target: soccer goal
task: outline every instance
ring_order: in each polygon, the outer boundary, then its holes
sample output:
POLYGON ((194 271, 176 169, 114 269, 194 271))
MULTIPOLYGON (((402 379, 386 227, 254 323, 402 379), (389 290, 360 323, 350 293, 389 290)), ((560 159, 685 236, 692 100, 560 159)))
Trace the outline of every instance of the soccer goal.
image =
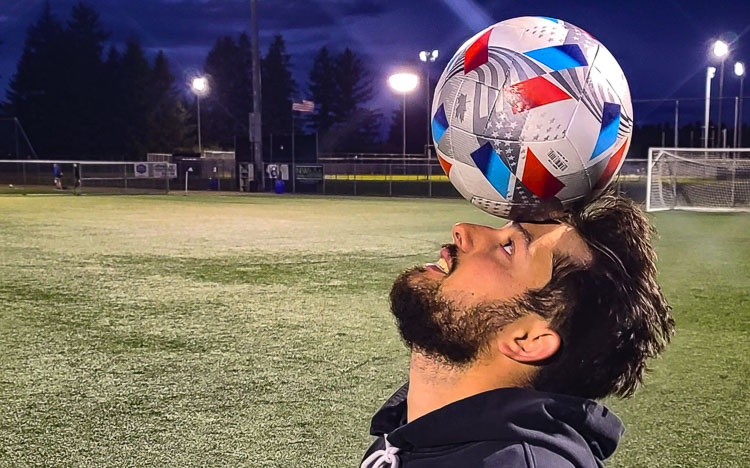
POLYGON ((721 148, 650 148, 648 154, 646 205, 647 211, 657 211, 675 209, 701 211, 750 211, 750 148, 735 149, 721 148))
POLYGON ((104 161, 46 160, 26 160, 6 159, 0 161, 0 193, 45 194, 119 194, 164 193, 170 190, 170 180, 177 177, 176 165, 164 162, 104 161))

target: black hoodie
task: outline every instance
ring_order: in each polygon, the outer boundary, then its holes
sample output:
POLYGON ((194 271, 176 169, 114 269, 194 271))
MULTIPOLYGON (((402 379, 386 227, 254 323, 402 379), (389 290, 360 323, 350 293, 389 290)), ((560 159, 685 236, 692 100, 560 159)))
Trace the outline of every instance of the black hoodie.
POLYGON ((408 390, 408 382, 394 394, 373 417, 370 432, 378 437, 365 454, 362 468, 393 467, 405 468, 474 467, 602 467, 604 462, 615 450, 624 428, 619 418, 603 406, 591 400, 519 388, 502 388, 482 393, 454 402, 406 424, 406 397, 408 390))

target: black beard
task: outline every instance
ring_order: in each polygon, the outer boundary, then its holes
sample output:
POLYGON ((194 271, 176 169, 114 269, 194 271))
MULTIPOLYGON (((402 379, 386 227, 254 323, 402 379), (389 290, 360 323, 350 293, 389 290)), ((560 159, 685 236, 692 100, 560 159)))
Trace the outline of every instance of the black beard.
POLYGON ((481 304, 477 306, 462 309, 440 296, 438 283, 423 279, 414 278, 415 274, 425 272, 424 268, 416 267, 401 274, 393 284, 390 294, 391 310, 396 320, 402 338, 411 349, 439 362, 456 366, 466 365, 476 360, 480 353, 488 347, 492 338, 505 326, 523 315, 516 303, 481 304))

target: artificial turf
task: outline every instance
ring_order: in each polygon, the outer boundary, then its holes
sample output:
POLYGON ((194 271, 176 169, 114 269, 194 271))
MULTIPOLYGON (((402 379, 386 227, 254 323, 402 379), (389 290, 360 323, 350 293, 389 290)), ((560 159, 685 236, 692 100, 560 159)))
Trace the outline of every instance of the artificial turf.
MULTIPOLYGON (((0 196, 0 466, 356 466, 369 441, 368 430, 371 415, 407 375, 408 353, 400 342, 387 307, 387 294, 392 280, 404 268, 435 259, 440 244, 450 241, 450 228, 456 221, 502 224, 460 200, 257 196, 0 196)), ((747 437, 750 418, 750 215, 663 212, 652 217, 661 234, 658 244, 660 280, 676 314, 677 334, 664 357, 654 362, 645 387, 631 399, 606 401, 625 421, 629 431, 608 466, 746 466, 750 453, 747 437)))

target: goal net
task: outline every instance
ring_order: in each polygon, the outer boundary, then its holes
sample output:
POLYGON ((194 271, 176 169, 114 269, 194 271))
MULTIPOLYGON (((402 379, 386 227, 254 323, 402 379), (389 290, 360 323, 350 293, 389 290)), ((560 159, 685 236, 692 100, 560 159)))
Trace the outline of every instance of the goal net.
POLYGON ((750 211, 750 148, 735 149, 719 148, 650 148, 648 154, 646 211, 655 211, 675 209, 703 211, 750 211))
POLYGON ((28 160, 0 159, 0 193, 41 194, 116 194, 161 193, 169 192, 170 183, 176 188, 178 182, 174 180, 177 176, 176 165, 164 162, 104 161, 44 160, 28 160))

